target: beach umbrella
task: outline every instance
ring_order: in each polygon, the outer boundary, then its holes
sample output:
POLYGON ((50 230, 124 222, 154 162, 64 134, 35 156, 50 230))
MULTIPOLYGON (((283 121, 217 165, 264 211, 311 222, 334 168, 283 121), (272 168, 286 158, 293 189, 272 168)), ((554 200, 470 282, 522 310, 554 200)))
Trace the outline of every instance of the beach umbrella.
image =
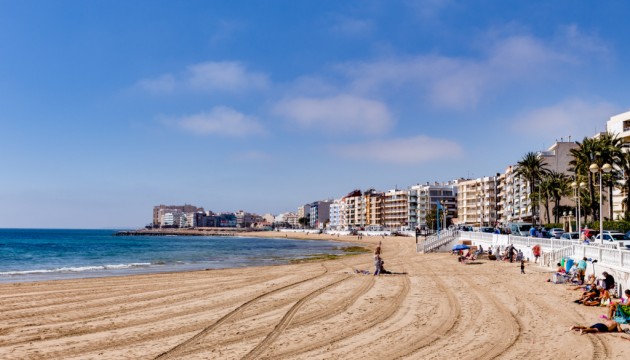
POLYGON ((462 244, 458 244, 454 246, 452 250, 454 251, 461 250, 469 249, 471 248, 467 245, 462 244))

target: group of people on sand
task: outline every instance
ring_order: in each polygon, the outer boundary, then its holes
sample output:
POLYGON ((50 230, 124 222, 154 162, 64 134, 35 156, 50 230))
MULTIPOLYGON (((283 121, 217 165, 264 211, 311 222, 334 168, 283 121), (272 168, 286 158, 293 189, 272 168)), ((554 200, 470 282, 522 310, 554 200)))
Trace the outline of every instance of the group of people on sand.
MULTIPOLYGON (((603 320, 588 327, 584 326, 573 326, 569 329, 578 331, 582 334, 604 332, 624 332, 620 323, 627 323, 627 319, 630 319, 630 289, 626 289, 620 299, 614 299, 609 292, 615 288, 615 280, 613 276, 607 272, 602 273, 603 279, 598 283, 595 274, 589 275, 588 280, 583 282, 583 273, 577 270, 579 285, 567 289, 570 290, 583 290, 582 294, 573 302, 587 306, 599 306, 607 308, 606 314, 599 317, 603 320), (620 315, 619 319, 615 315, 620 315)), ((626 329, 625 332, 630 332, 630 329, 626 329)), ((588 260, 584 257, 583 261, 588 260)))
POLYGON ((630 289, 626 289, 623 296, 617 300, 610 300, 610 302, 607 306, 607 314, 600 316, 602 322, 596 323, 588 327, 576 325, 571 327, 570 330, 578 331, 582 334, 590 333, 611 332, 626 332, 630 333, 630 328, 623 329, 620 322, 616 320, 615 315, 620 312, 622 318, 629 319, 630 317, 630 289))

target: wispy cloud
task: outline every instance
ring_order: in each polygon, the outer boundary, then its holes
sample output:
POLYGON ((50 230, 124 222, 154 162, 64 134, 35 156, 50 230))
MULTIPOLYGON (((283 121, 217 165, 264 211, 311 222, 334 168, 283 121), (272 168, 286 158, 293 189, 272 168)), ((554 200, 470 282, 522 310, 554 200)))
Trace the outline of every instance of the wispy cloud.
POLYGON ((395 90, 413 91, 426 101, 437 107, 464 109, 474 107, 490 92, 520 83, 553 78, 567 66, 577 66, 584 56, 607 51, 605 46, 596 47, 596 38, 585 36, 574 28, 568 30, 561 32, 560 38, 549 41, 545 41, 527 34, 492 36, 484 41, 490 44, 482 47, 478 56, 452 57, 436 54, 430 54, 401 57, 393 57, 367 62, 354 62, 341 64, 336 68, 349 79, 349 92, 362 95, 379 96, 395 90), (590 45, 578 46, 570 44, 580 44, 580 39, 585 39, 590 45))
POLYGON ((352 37, 357 37, 369 35, 373 31, 375 26, 373 21, 365 19, 361 19, 346 17, 338 17, 334 19, 334 23, 331 28, 333 32, 342 35, 352 37))
POLYGON ((263 161, 272 161, 272 155, 262 151, 252 150, 250 151, 246 151, 233 154, 231 157, 233 160, 247 162, 256 161, 254 162, 263 161))
POLYGON ((142 79, 135 84, 136 88, 153 93, 170 93, 178 90, 211 91, 235 93, 266 89, 269 85, 269 79, 265 73, 249 71, 241 62, 227 61, 219 62, 204 62, 188 66, 185 71, 178 75, 170 74, 164 74, 154 78, 142 79))
POLYGON ((383 102, 347 95, 339 95, 334 97, 320 98, 306 98, 306 97, 286 99, 275 105, 274 112, 303 128, 313 129, 331 134, 344 133, 352 133, 373 135, 388 131, 393 124, 394 120, 387 106, 383 102))
POLYGON ((437 160, 457 158, 462 155, 463 151, 459 144, 451 140, 441 139, 421 135, 415 137, 373 141, 359 144, 341 145, 331 146, 331 150, 336 154, 343 157, 354 160, 360 160, 368 162, 377 162, 391 164, 418 164, 437 160))
POLYGON ((605 125, 610 116, 618 113, 619 109, 612 104, 605 102, 590 102, 578 99, 569 99, 562 102, 546 107, 530 110, 516 117, 510 121, 512 125, 512 130, 520 134, 529 135, 535 135, 549 141, 559 137, 571 135, 574 139, 578 140, 585 136, 591 136, 600 131, 605 131, 605 125))
POLYGON ((241 137, 253 135, 258 135, 266 133, 264 127, 258 122, 256 118, 245 115, 237 111, 227 107, 220 106, 214 108, 209 112, 204 112, 175 119, 173 120, 180 128, 193 133, 201 135, 214 135, 236 137, 241 137))

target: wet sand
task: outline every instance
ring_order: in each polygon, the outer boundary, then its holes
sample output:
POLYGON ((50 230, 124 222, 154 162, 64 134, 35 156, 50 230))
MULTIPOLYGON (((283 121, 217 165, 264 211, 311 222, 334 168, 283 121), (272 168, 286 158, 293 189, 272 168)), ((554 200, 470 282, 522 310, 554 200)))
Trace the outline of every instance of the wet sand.
MULTIPOLYGON (((512 359, 517 358, 540 359, 561 358, 584 359, 627 358, 630 354, 630 335, 614 334, 581 335, 567 331, 572 324, 589 325, 598 322, 605 309, 584 307, 571 302, 579 292, 546 282, 551 270, 528 265, 523 276, 518 264, 481 260, 474 264, 462 265, 450 254, 415 254, 415 239, 401 237, 365 238, 293 234, 288 237, 363 242, 372 247, 382 239, 385 268, 397 274, 377 276, 355 274, 354 269, 374 271, 371 253, 336 260, 278 266, 11 284, 0 284, 0 359, 7 359, 408 359, 512 359)), ((285 234, 258 234, 281 237, 285 234)))

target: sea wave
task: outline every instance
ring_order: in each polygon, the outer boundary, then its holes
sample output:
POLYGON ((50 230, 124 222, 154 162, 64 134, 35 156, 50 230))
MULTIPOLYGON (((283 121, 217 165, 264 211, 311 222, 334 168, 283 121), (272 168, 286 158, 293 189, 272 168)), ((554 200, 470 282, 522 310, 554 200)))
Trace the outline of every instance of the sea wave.
POLYGON ((62 273, 73 273, 91 271, 113 270, 124 269, 137 268, 141 268, 148 267, 152 265, 151 263, 131 263, 127 264, 114 264, 98 266, 67 267, 63 267, 54 269, 38 269, 18 271, 12 271, 0 272, 0 276, 9 276, 26 275, 39 274, 62 273))

